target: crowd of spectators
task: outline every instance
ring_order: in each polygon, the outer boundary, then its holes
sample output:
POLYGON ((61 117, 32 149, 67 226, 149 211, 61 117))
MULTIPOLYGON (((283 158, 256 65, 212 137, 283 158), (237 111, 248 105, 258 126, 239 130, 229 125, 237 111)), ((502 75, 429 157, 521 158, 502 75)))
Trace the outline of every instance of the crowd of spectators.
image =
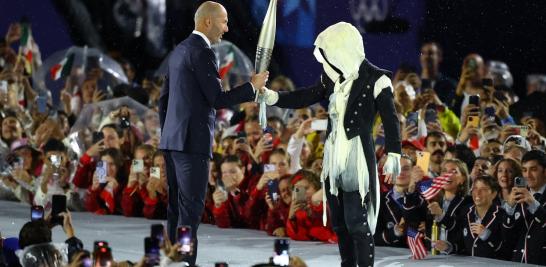
MULTIPOLYGON (((393 184, 386 183, 381 175, 381 211, 375 235, 376 246, 407 247, 406 232, 411 228, 421 231, 430 239, 433 226, 439 229, 438 240, 424 242, 427 248, 446 254, 459 254, 546 265, 546 158, 545 154, 546 134, 544 107, 529 107, 539 99, 545 99, 546 76, 532 75, 528 77, 526 95, 515 95, 508 66, 501 62, 483 59, 479 54, 469 54, 462 61, 459 80, 453 79, 441 73, 442 51, 439 43, 425 42, 421 48, 419 68, 401 65, 392 78, 393 93, 400 123, 403 151, 400 175, 393 184), (427 183, 447 173, 452 178, 434 198, 427 199, 422 194, 427 183)), ((69 211, 87 211, 95 214, 166 219, 168 187, 163 153, 156 148, 161 134, 157 112, 157 103, 163 80, 150 74, 139 80, 130 62, 118 59, 130 82, 110 89, 103 88, 103 71, 98 67, 85 67, 65 78, 58 106, 49 93, 36 90, 31 75, 22 63, 16 49, 21 35, 20 25, 14 23, 0 43, 0 91, 1 136, 0 153, 2 168, 0 179, 0 199, 42 206, 48 214, 53 195, 65 195, 69 211), (85 105, 100 106, 100 102, 127 96, 148 108, 145 113, 136 113, 129 104, 116 107, 103 116, 93 116, 92 126, 74 138, 73 126, 82 115, 85 105), (40 108, 37 99, 44 95, 48 97, 46 109, 40 108)), ((268 127, 263 131, 258 122, 258 104, 252 102, 218 112, 213 158, 211 159, 208 190, 202 222, 222 228, 243 228, 263 230, 269 235, 303 241, 338 242, 330 225, 323 226, 323 190, 320 178, 325 131, 312 127, 314 121, 328 119, 328 103, 318 103, 308 108, 288 111, 268 106, 268 127)), ((21 231, 18 247, 51 242, 46 221, 27 223, 21 231), (24 241, 30 228, 45 232, 42 240, 24 241)), ((378 118, 373 129, 377 159, 381 170, 384 159, 384 139, 382 125, 378 118)), ((71 249, 81 250, 81 242, 70 233, 70 216, 66 215, 63 227, 67 233, 68 254, 72 259, 71 249)), ((297 90, 288 77, 280 76, 271 80, 269 87, 275 91, 297 90)), ((36 60, 32 63, 38 68, 40 63, 36 60)))

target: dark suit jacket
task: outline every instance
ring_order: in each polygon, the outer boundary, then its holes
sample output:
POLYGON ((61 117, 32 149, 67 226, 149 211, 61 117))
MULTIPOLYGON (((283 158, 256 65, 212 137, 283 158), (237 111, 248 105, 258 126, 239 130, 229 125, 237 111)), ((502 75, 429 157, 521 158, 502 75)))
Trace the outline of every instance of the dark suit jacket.
POLYGON ((168 65, 168 75, 160 94, 159 105, 159 113, 162 132, 159 148, 163 150, 169 150, 190 153, 205 154, 212 158, 212 143, 215 125, 216 109, 225 108, 244 102, 253 101, 255 94, 251 84, 246 83, 227 92, 223 91, 214 52, 208 46, 204 39, 200 35, 192 34, 183 41, 172 51, 168 65))

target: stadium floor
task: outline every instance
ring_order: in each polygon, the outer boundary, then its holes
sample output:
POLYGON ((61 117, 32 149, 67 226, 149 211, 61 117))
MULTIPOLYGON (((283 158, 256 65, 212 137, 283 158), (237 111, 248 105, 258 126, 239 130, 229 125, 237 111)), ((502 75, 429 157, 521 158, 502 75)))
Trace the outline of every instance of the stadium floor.
MULTIPOLYGON (((224 261, 235 267, 243 266, 247 267, 259 262, 266 262, 273 250, 273 238, 260 231, 237 229, 220 229, 211 225, 201 225, 199 229, 199 246, 198 265, 203 267, 214 266, 214 262, 224 261)), ((143 238, 149 234, 149 225, 160 222, 137 218, 128 218, 121 216, 99 216, 88 213, 73 213, 73 221, 77 237, 83 240, 86 248, 92 248, 93 240, 107 240, 112 248, 115 259, 120 260, 126 259, 136 261, 143 255, 143 238)), ((509 262, 470 257, 450 256, 437 256, 418 261, 409 260, 410 249, 379 247, 376 250, 376 259, 375 266, 395 267, 404 266, 417 266, 421 267, 434 266, 446 267, 451 266, 531 266, 509 262)), ((330 267, 339 266, 339 258, 336 245, 326 244, 315 242, 301 242, 291 241, 291 254, 300 256, 310 267, 330 267)), ((4 237, 17 236, 20 228, 30 217, 30 210, 28 206, 19 203, 0 201, 0 231, 4 237)), ((64 242, 64 233, 60 227, 56 227, 53 232, 53 238, 55 242, 64 242)))

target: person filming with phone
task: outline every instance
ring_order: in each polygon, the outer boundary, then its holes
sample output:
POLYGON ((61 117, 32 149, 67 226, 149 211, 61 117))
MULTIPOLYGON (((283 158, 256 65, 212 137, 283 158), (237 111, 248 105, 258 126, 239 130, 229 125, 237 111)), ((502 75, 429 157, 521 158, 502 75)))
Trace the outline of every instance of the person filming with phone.
POLYGON ((539 150, 533 150, 526 153, 522 159, 522 171, 523 177, 518 177, 514 178, 514 185, 509 196, 505 200, 503 207, 507 214, 504 224, 505 230, 508 236, 514 237, 507 242, 513 247, 512 261, 530 264, 546 265, 546 254, 543 249, 546 245, 546 203, 545 188, 546 190, 546 157, 545 153, 539 150))

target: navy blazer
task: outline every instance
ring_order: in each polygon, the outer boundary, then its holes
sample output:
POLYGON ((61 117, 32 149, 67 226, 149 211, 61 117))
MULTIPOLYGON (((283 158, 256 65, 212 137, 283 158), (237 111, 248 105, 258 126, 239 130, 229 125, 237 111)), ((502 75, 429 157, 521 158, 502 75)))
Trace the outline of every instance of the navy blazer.
POLYGON ((202 37, 196 34, 192 34, 174 48, 168 62, 168 75, 160 94, 159 105, 159 114, 162 133, 159 148, 163 150, 169 150, 190 153, 205 154, 212 158, 212 143, 215 125, 216 109, 226 108, 243 102, 254 101, 255 93, 252 85, 248 82, 227 92, 223 91, 217 65, 215 54, 202 37))

